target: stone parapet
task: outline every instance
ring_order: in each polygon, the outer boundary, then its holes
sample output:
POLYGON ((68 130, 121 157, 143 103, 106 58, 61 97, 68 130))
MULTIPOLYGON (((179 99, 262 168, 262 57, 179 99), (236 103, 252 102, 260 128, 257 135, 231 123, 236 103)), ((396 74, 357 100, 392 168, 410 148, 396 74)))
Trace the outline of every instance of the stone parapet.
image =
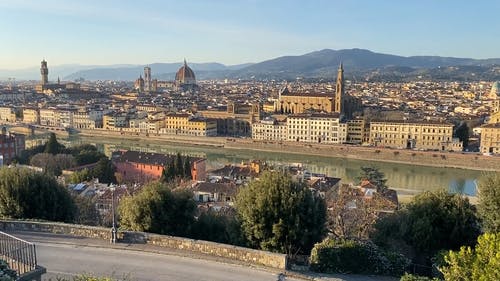
MULTIPOLYGON (((284 270, 287 266, 287 255, 281 254, 224 244, 206 241, 163 235, 140 232, 124 231, 118 231, 118 242, 123 242, 133 244, 145 244, 202 254, 240 262, 244 264, 267 267, 284 270)), ((13 231, 42 232, 106 240, 111 240, 111 229, 109 228, 87 226, 71 224, 51 222, 17 221, 13 220, 0 220, 0 230, 13 231)))

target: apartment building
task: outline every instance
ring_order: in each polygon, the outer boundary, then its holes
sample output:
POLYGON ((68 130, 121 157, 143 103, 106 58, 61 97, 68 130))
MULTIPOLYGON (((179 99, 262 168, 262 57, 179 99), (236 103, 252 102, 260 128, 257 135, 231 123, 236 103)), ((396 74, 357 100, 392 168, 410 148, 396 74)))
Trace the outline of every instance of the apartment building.
POLYGON ((347 125, 347 136, 346 143, 351 144, 356 144, 358 145, 369 142, 369 123, 367 122, 362 118, 357 118, 359 119, 354 119, 346 121, 347 125))
POLYGON ((420 122, 398 121, 385 121, 377 122, 370 122, 370 145, 398 148, 437 150, 462 151, 462 144, 457 138, 453 138, 453 124, 437 122, 420 122))
POLYGON ((31 124, 35 125, 40 124, 40 113, 38 108, 23 108, 23 122, 26 124, 31 124))
POLYGON ((110 113, 103 115, 103 129, 114 130, 127 127, 128 127, 127 116, 125 113, 110 113))
POLYGON ((284 122, 280 122, 273 118, 266 118, 258 122, 252 123, 252 139, 258 140, 277 141, 288 141, 287 129, 287 125, 286 120, 284 122))
POLYGON ((73 117, 73 127, 76 129, 89 129, 102 128, 103 124, 103 116, 104 114, 102 110, 86 109, 80 109, 75 111, 73 117))
POLYGON ((61 121, 59 117, 59 113, 57 109, 53 108, 41 108, 39 111, 40 121, 40 125, 47 126, 56 127, 60 127, 61 125, 61 121))
POLYGON ((490 124, 486 124, 481 127, 481 133, 480 150, 482 153, 493 154, 500 154, 500 123, 492 123, 490 124))
POLYGON ((14 108, 10 107, 6 106, 8 107, 0 107, 0 121, 11 122, 15 122, 16 120, 16 116, 14 108))
POLYGON ((338 144, 345 143, 347 138, 347 123, 340 123, 340 118, 338 113, 329 113, 325 114, 315 113, 303 113, 288 116, 287 121, 287 133, 288 141, 319 143, 338 144))
POLYGON ((161 134, 183 135, 194 136, 217 136, 217 122, 211 119, 207 119, 203 117, 196 117, 189 114, 168 114, 165 118, 165 123, 164 127, 159 130, 161 134))

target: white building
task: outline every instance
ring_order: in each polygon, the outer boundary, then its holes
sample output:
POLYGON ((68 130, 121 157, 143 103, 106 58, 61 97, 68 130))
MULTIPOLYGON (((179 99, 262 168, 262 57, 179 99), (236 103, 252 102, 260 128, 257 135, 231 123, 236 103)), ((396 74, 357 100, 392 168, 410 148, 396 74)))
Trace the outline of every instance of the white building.
POLYGON ((258 140, 279 141, 287 141, 287 125, 286 121, 284 122, 279 122, 273 118, 267 118, 260 121, 261 122, 256 122, 252 124, 252 139, 258 140))
POLYGON ((287 133, 288 141, 306 142, 313 143, 342 144, 346 142, 347 136, 347 125, 340 122, 340 118, 338 113, 301 113, 303 114, 290 115, 287 119, 287 133))

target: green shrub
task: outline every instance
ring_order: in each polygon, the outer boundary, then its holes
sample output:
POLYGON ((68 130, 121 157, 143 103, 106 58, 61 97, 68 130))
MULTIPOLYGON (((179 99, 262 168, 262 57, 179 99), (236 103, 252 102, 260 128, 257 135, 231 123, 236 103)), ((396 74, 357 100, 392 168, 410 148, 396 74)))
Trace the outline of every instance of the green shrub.
POLYGON ((17 276, 17 274, 15 270, 10 269, 10 268, 7 262, 3 260, 0 260, 0 281, 14 281, 17 276))
POLYGON ((328 238, 322 242, 316 244, 311 253, 311 268, 313 271, 327 273, 347 273, 387 275, 400 276, 404 271, 409 262, 404 256, 393 252, 385 252, 380 249, 374 244, 370 242, 342 239, 334 239, 328 238))

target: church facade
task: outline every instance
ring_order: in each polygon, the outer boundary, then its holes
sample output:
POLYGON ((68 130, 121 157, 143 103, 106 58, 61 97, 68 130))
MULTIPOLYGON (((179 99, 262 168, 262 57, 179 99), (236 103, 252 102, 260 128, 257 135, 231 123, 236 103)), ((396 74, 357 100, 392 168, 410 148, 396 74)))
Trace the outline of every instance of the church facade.
POLYGON ((360 101, 350 96, 345 93, 344 78, 344 71, 343 66, 341 63, 338 70, 336 82, 335 93, 291 93, 288 88, 282 89, 279 93, 278 99, 275 101, 274 106, 275 113, 288 114, 299 114, 312 111, 318 112, 337 113, 343 118, 351 118, 354 113, 362 108, 360 101))

